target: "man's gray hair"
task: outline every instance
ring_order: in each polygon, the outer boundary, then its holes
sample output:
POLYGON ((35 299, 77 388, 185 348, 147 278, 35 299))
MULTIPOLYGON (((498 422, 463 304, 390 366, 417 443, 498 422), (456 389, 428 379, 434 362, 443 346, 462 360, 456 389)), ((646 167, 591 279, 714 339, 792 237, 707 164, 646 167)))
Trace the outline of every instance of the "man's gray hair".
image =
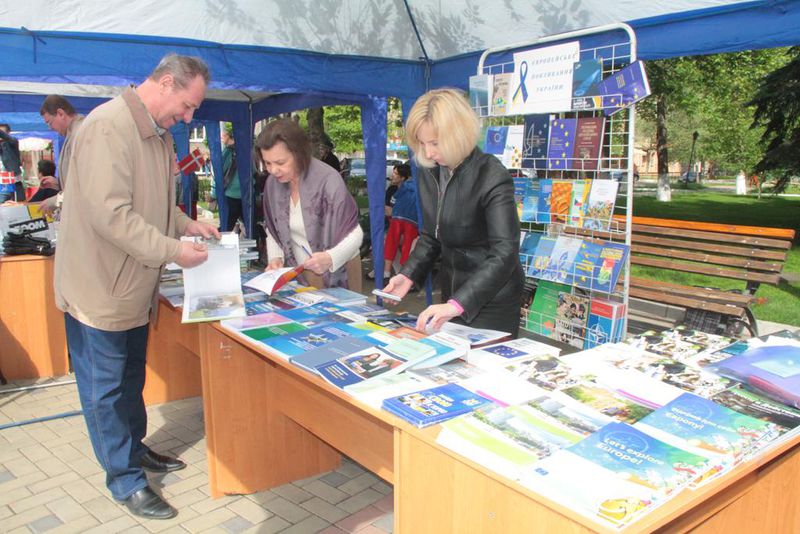
POLYGON ((192 56, 185 56, 172 53, 163 57, 157 66, 150 75, 149 80, 157 81, 163 76, 167 74, 171 74, 177 88, 182 89, 186 88, 193 79, 198 76, 202 76, 207 85, 210 80, 210 73, 207 65, 202 59, 192 56))

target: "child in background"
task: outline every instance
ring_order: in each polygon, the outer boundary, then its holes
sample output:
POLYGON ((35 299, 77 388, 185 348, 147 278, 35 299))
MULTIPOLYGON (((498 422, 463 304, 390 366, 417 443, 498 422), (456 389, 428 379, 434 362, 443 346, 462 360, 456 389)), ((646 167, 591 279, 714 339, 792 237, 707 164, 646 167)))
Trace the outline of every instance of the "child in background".
POLYGON ((417 188, 415 179, 411 175, 411 170, 409 164, 399 164, 394 166, 393 176, 398 177, 402 180, 392 199, 391 218, 384 246, 384 283, 391 275, 391 267, 399 247, 401 249, 400 264, 404 264, 409 257, 413 244, 418 236, 417 188))

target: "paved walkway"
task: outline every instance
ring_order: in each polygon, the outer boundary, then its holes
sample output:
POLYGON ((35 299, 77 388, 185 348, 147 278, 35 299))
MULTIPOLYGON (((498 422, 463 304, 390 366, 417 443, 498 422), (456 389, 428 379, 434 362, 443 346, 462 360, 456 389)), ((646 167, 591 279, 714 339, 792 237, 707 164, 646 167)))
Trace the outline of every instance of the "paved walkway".
MULTIPOLYGON (((146 441, 155 451, 180 456, 188 465, 186 469, 168 474, 148 474, 151 484, 180 512, 176 518, 166 521, 143 520, 129 514, 125 507, 113 501, 105 487, 104 474, 94 458, 82 416, 63 418, 0 430, 0 533, 154 533, 212 532, 232 534, 246 532, 264 534, 277 532, 300 534, 314 532, 376 534, 391 532, 393 521, 393 488, 348 459, 335 471, 255 494, 211 499, 209 495, 201 398, 191 398, 148 408, 149 434, 146 441)), ((76 385, 68 384, 20 392, 0 393, 0 425, 68 412, 80 409, 76 385)), ((19 381, 2 387, 0 391, 29 384, 35 381, 19 381)), ((71 375, 54 380, 61 382, 72 380, 71 375)), ((54 382, 50 378, 37 383, 54 382)))

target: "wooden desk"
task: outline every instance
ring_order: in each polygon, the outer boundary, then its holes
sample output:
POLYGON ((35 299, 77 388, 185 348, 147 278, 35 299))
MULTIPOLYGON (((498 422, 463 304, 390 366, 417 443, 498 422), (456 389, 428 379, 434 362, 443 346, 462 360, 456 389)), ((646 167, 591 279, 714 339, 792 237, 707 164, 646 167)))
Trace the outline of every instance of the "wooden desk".
MULTIPOLYGON (((582 517, 436 444, 437 427, 420 430, 382 410, 375 410, 353 399, 331 385, 280 358, 271 356, 256 344, 241 341, 211 322, 199 325, 199 345, 210 482, 212 496, 260 491, 337 467, 342 452, 395 486, 395 533, 443 533, 618 532, 582 517)), ((684 493, 621 532, 800 532, 800 488, 800 439, 796 437, 697 491, 684 493)))
POLYGON ((0 369, 7 380, 58 376, 67 374, 69 369, 63 313, 56 308, 53 287, 54 257, 23 255, 19 256, 0 256, 0 369))

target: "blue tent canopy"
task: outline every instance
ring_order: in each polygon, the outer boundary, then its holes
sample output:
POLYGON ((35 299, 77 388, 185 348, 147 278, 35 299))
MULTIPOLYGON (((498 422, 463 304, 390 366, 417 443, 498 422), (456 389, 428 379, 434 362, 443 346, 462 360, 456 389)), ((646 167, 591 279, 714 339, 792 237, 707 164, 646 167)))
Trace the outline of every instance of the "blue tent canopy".
MULTIPOLYGON (((405 111, 428 88, 444 86, 466 87, 469 75, 475 74, 481 52, 490 47, 534 41, 546 36, 625 20, 636 31, 639 58, 652 59, 800 44, 800 2, 785 0, 730 1, 720 0, 574 0, 566 11, 560 3, 547 1, 466 3, 456 0, 408 0, 389 2, 370 0, 232 0, 223 3, 177 0, 165 3, 154 0, 95 2, 30 0, 4 13, 0 36, 0 113, 18 112, 37 113, 44 94, 64 94, 83 113, 116 94, 126 85, 140 83, 167 51, 200 56, 210 65, 212 80, 207 97, 194 119, 208 127, 210 140, 218 139, 218 120, 232 121, 238 146, 237 163, 242 184, 245 227, 252 232, 251 153, 240 148, 251 146, 254 120, 310 106, 345 104, 360 104, 365 142, 373 251, 379 262, 382 255, 383 197, 386 137, 386 97, 400 97, 405 111)), ((180 158, 188 152, 188 128, 181 124, 174 129, 180 158)), ((216 177, 221 175, 218 143, 209 143, 216 177)))

